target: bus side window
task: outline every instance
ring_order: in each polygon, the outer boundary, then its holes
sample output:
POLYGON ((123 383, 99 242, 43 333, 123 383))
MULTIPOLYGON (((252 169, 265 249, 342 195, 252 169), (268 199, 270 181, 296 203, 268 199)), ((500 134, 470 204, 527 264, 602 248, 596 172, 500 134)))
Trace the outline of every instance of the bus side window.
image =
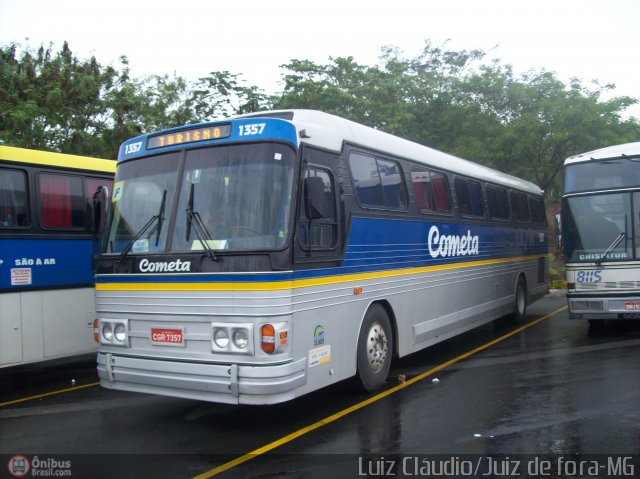
POLYGON ((510 215, 507 190, 503 188, 490 185, 487 185, 486 190, 489 212, 491 219, 508 220, 510 215))
POLYGON ((419 210, 424 213, 433 212, 446 213, 450 213, 450 209, 449 188, 447 178, 444 174, 432 171, 425 168, 414 165, 413 164, 411 174, 417 206, 419 210))
POLYGON ((0 227, 23 227, 29 225, 28 202, 27 177, 26 172, 20 170, 4 169, 0 170, 0 227))
POLYGON ((542 198, 530 197, 529 200, 529 206, 531 214, 531 218, 534 223, 541 224, 546 224, 546 215, 544 205, 542 198))
POLYGON ((352 153, 349 157, 349 164, 351 169, 356 196, 361 204, 366 206, 383 207, 385 202, 383 190, 376 161, 374 157, 369 156, 358 153, 352 153))
POLYGON ((480 217, 484 216, 484 201, 482 193, 482 187, 479 182, 460 178, 456 178, 454 181, 456 195, 458 203, 458 207, 461 215, 470 216, 475 216, 480 217))
POLYGON ((81 177, 69 175, 42 173, 38 176, 41 220, 42 228, 72 228, 85 227, 85 201, 83 193, 83 186, 81 177))
POLYGON ((525 222, 529 221, 530 217, 529 207, 527 197, 524 193, 512 191, 510 193, 511 206, 513 214, 514 219, 517 221, 525 222))

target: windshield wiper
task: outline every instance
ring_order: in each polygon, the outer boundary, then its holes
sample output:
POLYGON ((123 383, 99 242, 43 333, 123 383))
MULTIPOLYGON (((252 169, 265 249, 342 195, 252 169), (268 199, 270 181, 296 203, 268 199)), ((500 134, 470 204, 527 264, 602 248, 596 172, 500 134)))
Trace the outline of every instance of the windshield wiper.
POLYGON ((164 218, 164 212, 165 208, 167 191, 164 190, 158 214, 151 217, 148 222, 144 225, 128 243, 117 259, 116 263, 121 263, 122 261, 130 251, 134 244, 153 226, 155 227, 150 232, 148 236, 149 237, 156 231, 156 246, 158 246, 161 231, 164 218))
POLYGON ((163 192, 160 209, 158 214, 158 218, 155 230, 156 232, 156 237, 155 246, 157 247, 159 243, 160 236, 163 223, 167 191, 165 189, 163 192))
POLYGON ((190 236, 191 227, 193 224, 197 238, 210 259, 213 261, 218 261, 214 251, 209 244, 211 237, 198 212, 193 211, 194 195, 194 190, 195 184, 192 183, 191 185, 187 208, 186 211, 186 234, 185 238, 188 243, 190 236))
POLYGON ((158 221, 159 217, 158 215, 153 215, 150 219, 138 232, 129 242, 123 251, 122 251, 117 260, 116 263, 120 263, 126 256, 129 252, 136 241, 138 241, 147 230, 158 221))
POLYGON ((600 266, 610 253, 619 245, 622 240, 627 238, 627 228, 628 218, 626 214, 625 215, 624 231, 619 234, 610 246, 606 249, 604 254, 602 255, 600 259, 596 261, 596 265, 600 266))
POLYGON ((619 235, 607 249, 603 255, 594 263, 599 266, 602 264, 602 263, 606 258, 619 244, 622 240, 626 238, 626 232, 623 232, 619 234, 619 235))

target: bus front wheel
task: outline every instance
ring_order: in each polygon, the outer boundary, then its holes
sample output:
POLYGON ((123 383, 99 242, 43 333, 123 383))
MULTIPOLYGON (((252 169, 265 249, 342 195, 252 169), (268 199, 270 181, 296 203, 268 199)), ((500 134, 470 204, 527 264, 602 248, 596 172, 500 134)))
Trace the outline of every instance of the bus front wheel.
POLYGON ((380 304, 373 304, 366 313, 358 338, 357 351, 357 375, 363 388, 370 393, 379 388, 385 383, 390 367, 393 351, 392 331, 390 321, 386 311, 380 304))

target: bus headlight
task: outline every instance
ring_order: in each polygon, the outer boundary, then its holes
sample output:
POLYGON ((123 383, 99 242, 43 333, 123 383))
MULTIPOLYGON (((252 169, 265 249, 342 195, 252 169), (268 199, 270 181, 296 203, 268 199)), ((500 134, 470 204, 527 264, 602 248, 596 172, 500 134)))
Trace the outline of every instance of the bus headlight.
POLYGON ((246 349, 249 341, 248 340, 247 331, 244 329, 235 329, 233 333, 233 342, 235 346, 239 349, 246 349))
POLYGON ((229 344, 229 335, 227 330, 223 328, 217 328, 214 333, 214 342, 217 347, 221 349, 226 349, 229 344))
POLYGON ((104 345, 109 345, 125 347, 129 347, 128 334, 128 319, 111 319, 101 318, 99 321, 100 343, 104 345))
POLYGON ((115 326, 114 330, 114 334, 115 340, 121 343, 125 342, 126 340, 126 330, 124 324, 120 323, 119 323, 115 326))
POLYGON ((212 329, 212 339, 211 346, 214 353, 240 354, 251 355, 254 353, 253 323, 211 323, 212 329))
POLYGON ((102 328, 102 338, 105 342, 109 343, 112 341, 113 337, 113 331, 112 327, 110 323, 103 323, 102 328))

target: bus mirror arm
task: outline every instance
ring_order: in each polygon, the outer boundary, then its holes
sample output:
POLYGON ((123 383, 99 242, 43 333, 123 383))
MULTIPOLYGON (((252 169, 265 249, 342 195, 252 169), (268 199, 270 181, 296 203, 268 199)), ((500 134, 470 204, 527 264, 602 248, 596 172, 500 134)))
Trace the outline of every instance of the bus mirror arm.
POLYGON ((106 218, 108 213, 109 203, 109 189, 103 185, 97 188, 93 195, 91 205, 91 222, 90 226, 92 235, 97 236, 103 231, 106 218))
POLYGON ((558 212, 554 214, 554 219, 556 238, 556 245, 557 249, 561 250, 563 248, 562 233, 562 229, 561 214, 562 213, 558 212))

